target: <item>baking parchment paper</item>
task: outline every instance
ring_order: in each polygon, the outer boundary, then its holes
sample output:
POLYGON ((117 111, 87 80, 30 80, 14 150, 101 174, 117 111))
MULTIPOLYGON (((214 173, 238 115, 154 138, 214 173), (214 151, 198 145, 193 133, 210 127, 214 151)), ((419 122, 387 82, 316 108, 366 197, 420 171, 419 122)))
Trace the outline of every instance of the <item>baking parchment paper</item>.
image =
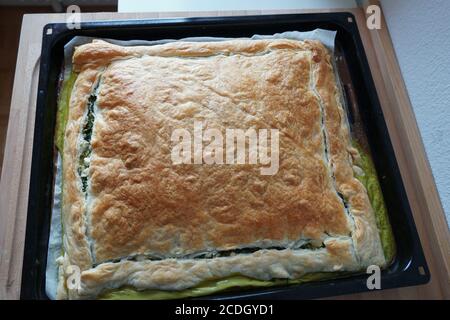
MULTIPOLYGON (((57 160, 51 222, 46 271, 46 290, 47 296, 51 299, 55 299, 58 279, 58 266, 56 259, 61 256, 62 250, 61 202, 61 182, 62 178, 61 157, 58 153, 57 160)), ((334 52, 336 31, 320 29, 307 32, 292 31, 274 34, 275 35, 255 35, 250 38, 254 40, 265 39, 281 39, 304 40, 308 39, 321 41, 334 55, 334 52)), ((205 42, 231 40, 237 38, 207 37, 191 37, 178 40, 170 39, 159 40, 153 41, 137 40, 122 41, 118 40, 101 38, 103 40, 115 44, 123 46, 145 46, 163 44, 176 41, 205 42)), ((75 47, 91 42, 94 39, 100 39, 100 38, 77 36, 65 45, 64 52, 64 79, 68 78, 72 69, 72 58, 75 47)), ((337 81, 342 93, 336 66, 334 66, 337 81)), ((341 102, 346 110, 346 105, 343 99, 341 102)), ((239 38, 243 40, 249 38, 239 38)), ((334 59, 332 61, 334 65, 334 59)))

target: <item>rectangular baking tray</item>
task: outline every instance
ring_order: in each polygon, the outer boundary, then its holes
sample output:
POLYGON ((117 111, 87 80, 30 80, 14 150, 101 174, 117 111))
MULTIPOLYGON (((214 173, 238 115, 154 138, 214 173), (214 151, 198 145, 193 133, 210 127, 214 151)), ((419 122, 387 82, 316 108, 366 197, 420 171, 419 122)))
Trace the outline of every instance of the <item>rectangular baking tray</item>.
MULTIPOLYGON (((357 111, 377 171, 397 246, 397 254, 391 265, 381 272, 381 288, 386 289, 423 284, 429 282, 430 276, 403 184, 388 132, 354 16, 350 12, 336 13, 271 15, 221 17, 83 22, 80 29, 68 29, 66 23, 49 24, 44 27, 36 111, 25 247, 23 264, 21 294, 21 299, 48 299, 45 290, 45 279, 55 168, 55 154, 54 139, 56 118, 58 81, 64 55, 63 46, 75 36, 86 36, 124 40, 151 40, 206 36, 219 37, 250 37, 255 34, 270 35, 287 31, 308 31, 319 28, 337 31, 336 42, 337 60, 345 62, 347 77, 344 89, 348 102, 349 119, 352 124, 357 111)), ((339 279, 307 283, 298 285, 272 287, 268 289, 240 289, 206 297, 218 299, 238 298, 279 299, 301 299, 326 297, 367 291, 367 273, 339 279)))

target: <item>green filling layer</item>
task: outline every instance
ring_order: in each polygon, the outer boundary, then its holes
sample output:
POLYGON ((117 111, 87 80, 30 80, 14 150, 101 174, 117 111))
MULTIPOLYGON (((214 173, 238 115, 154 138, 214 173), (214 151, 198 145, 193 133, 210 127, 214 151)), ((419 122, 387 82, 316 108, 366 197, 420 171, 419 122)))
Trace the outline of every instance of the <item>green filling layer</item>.
POLYGON ((130 287, 125 287, 118 289, 110 290, 102 294, 98 299, 109 300, 154 300, 177 299, 203 296, 226 291, 235 288, 243 289, 248 288, 259 288, 297 284, 315 281, 323 281, 329 279, 335 279, 349 274, 347 273, 324 273, 319 273, 307 274, 299 279, 290 280, 284 279, 277 279, 269 281, 259 280, 237 275, 221 279, 204 281, 196 287, 178 291, 147 290, 139 291, 130 287))
POLYGON ((56 134, 55 138, 56 142, 56 146, 62 156, 63 155, 64 137, 65 130, 68 118, 69 105, 70 101, 70 97, 78 74, 74 72, 71 72, 69 77, 63 81, 62 88, 59 94, 58 109, 57 115, 56 134))
MULTIPOLYGON (((235 288, 251 288, 298 284, 315 281, 322 281, 347 276, 351 273, 343 272, 331 272, 327 273, 321 272, 316 273, 306 274, 300 278, 292 280, 284 279, 276 279, 268 281, 254 279, 239 275, 234 275, 226 278, 209 280, 201 283, 195 287, 179 291, 146 290, 142 291, 138 291, 131 287, 126 287, 109 290, 102 294, 98 299, 120 299, 122 300, 131 299, 155 300, 160 299, 176 299, 201 296, 213 294, 229 290, 235 288)), ((357 165, 362 168, 364 175, 356 175, 357 179, 366 187, 372 206, 374 210, 385 256, 388 262, 392 261, 395 255, 395 243, 387 212, 378 180, 374 165, 368 154, 356 143, 353 144, 361 154, 361 160, 357 165)), ((61 154, 63 154, 64 134, 68 116, 70 97, 77 75, 76 73, 72 72, 69 78, 64 81, 58 104, 57 126, 56 133, 56 145, 61 154)), ((95 96, 90 96, 88 104, 88 111, 87 120, 83 129, 83 138, 89 142, 92 134, 92 126, 94 118, 93 110, 93 106, 95 102, 95 96)), ((87 148, 81 152, 80 159, 80 167, 84 165, 84 158, 89 156, 91 152, 91 148, 87 148)), ((83 188, 87 187, 83 181, 83 188)))
POLYGON ((363 170, 364 174, 362 175, 356 175, 356 178, 364 185, 367 190, 370 201, 375 213, 376 221, 387 265, 393 260, 396 252, 395 242, 387 211, 375 167, 370 157, 370 155, 365 152, 358 143, 354 142, 353 146, 359 151, 361 160, 356 164, 363 170))

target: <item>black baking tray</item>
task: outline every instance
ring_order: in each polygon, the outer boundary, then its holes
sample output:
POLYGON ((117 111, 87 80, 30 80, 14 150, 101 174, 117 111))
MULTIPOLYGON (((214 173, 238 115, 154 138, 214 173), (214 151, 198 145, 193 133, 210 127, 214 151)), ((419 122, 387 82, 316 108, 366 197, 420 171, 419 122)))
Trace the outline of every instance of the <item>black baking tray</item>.
MULTIPOLYGON (((307 31, 319 28, 337 31, 336 46, 341 56, 345 59, 350 77, 352 105, 357 106, 382 189, 394 234, 397 248, 397 255, 391 265, 381 273, 381 288, 385 289, 423 284, 429 282, 430 276, 403 184, 396 159, 356 23, 355 17, 349 12, 336 13, 304 14, 168 19, 83 22, 80 29, 68 29, 66 24, 49 24, 44 27, 36 111, 25 247, 22 276, 21 299, 48 299, 45 290, 45 275, 50 224, 55 166, 55 153, 54 140, 58 81, 64 55, 63 46, 75 36, 86 36, 124 40, 138 39, 142 40, 175 39, 197 36, 232 37, 249 37, 255 34, 272 34, 287 31, 307 31)), ((367 291, 367 273, 345 278, 288 286, 265 289, 255 289, 237 290, 207 297, 223 299, 229 298, 292 299, 325 297, 367 291)))

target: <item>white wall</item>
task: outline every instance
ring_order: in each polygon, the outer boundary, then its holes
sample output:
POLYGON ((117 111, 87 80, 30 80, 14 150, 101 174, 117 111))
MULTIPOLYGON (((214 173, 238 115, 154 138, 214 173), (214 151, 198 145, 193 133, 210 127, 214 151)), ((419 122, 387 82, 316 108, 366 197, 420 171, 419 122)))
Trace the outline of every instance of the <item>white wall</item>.
POLYGON ((447 222, 450 222, 450 0, 381 0, 382 7, 388 26, 403 76, 412 104, 440 195, 447 218, 447 222))
POLYGON ((118 0, 118 12, 123 12, 158 11, 162 12, 173 11, 189 11, 242 10, 298 9, 307 8, 347 8, 356 6, 355 0, 169 0, 150 1, 134 0, 118 0))

